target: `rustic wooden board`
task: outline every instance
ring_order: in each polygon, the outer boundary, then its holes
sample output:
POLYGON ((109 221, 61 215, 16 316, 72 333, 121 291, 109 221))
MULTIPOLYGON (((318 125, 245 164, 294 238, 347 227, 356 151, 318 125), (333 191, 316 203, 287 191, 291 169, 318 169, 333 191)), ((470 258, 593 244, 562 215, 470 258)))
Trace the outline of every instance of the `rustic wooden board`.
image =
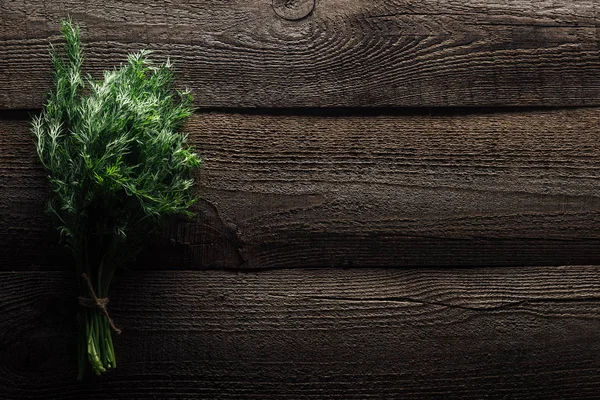
MULTIPOLYGON (((359 116, 265 115, 208 113, 196 115, 185 128, 206 162, 199 176, 201 200, 194 220, 175 224, 165 230, 164 237, 141 259, 141 268, 201 268, 224 267, 261 268, 331 266, 466 265, 554 265, 600 262, 600 184, 599 109, 454 114, 359 116)), ((56 238, 42 213, 46 188, 43 170, 38 166, 25 120, 0 120, 0 269, 69 269, 68 262, 52 244, 56 238)))
POLYGON ((294 270, 245 273, 175 271, 126 273, 113 288, 110 311, 124 333, 115 340, 119 368, 100 378, 91 377, 79 385, 75 380, 75 274, 56 272, 0 272, 0 392, 5 399, 75 399, 320 398, 359 399, 381 398, 426 399, 538 398, 549 399, 596 399, 600 390, 600 266, 449 269, 294 270))
POLYGON ((179 66, 180 84, 190 86, 197 96, 198 105, 205 107, 393 106, 570 105, 600 105, 600 94, 597 1, 545 0, 461 0, 432 0, 416 1, 394 0, 298 0, 294 2, 275 0, 192 1, 174 0, 169 2, 104 0, 47 2, 42 0, 10 1, 0 2, 0 108, 38 108, 49 85, 50 67, 47 51, 49 41, 58 42, 57 22, 68 14, 83 25, 84 38, 88 48, 88 66, 93 75, 122 62, 127 53, 144 48, 155 50, 159 56, 169 55, 179 66))

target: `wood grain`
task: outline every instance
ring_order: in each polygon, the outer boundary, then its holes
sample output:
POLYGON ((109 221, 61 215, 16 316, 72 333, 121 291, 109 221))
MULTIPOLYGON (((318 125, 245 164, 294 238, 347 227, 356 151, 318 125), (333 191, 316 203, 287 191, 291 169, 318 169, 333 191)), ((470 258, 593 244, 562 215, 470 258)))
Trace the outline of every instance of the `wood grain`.
POLYGON ((5 399, 181 399, 304 398, 369 399, 373 398, 446 399, 595 399, 600 389, 600 266, 573 267, 446 269, 295 270, 242 273, 188 271, 130 272, 123 275, 112 289, 110 312, 125 332, 115 340, 119 368, 99 378, 91 376, 82 383, 75 382, 75 278, 73 273, 51 272, 0 272, 0 392, 5 399))
POLYGON ((597 1, 543 0, 460 0, 426 0, 422 1, 388 0, 321 0, 312 8, 314 1, 281 2, 268 0, 116 1, 112 0, 80 2, 69 0, 49 4, 43 0, 4 1, 0 5, 0 108, 39 108, 50 83, 50 62, 47 54, 48 42, 58 43, 58 22, 68 14, 81 24, 87 49, 87 68, 94 75, 123 62, 127 53, 146 48, 154 50, 159 58, 170 57, 179 67, 179 83, 192 87, 200 107, 392 106, 600 105, 600 94, 597 1))
MULTIPOLYGON (((439 113, 416 115, 269 115, 209 113, 195 115, 185 129, 206 163, 198 178, 202 198, 195 219, 171 224, 139 262, 139 268, 267 268, 333 266, 464 265, 548 265, 600 263, 600 149, 598 145, 600 116, 598 108, 548 111, 535 110, 499 113, 439 113)), ((47 189, 43 172, 36 160, 26 121, 0 120, 0 269, 70 269, 70 263, 53 244, 56 239, 42 212, 47 189)))

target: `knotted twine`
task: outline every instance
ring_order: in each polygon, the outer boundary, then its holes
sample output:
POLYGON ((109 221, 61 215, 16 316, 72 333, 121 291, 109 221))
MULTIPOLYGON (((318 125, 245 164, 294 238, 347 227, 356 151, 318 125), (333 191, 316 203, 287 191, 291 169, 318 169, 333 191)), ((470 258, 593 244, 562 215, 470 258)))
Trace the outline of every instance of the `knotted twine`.
POLYGON ((98 298, 94 290, 90 280, 86 273, 82 273, 81 278, 86 282, 91 298, 82 297, 78 297, 80 306, 87 308, 95 308, 99 310, 107 319, 110 326, 112 330, 118 334, 121 334, 121 330, 116 327, 113 321, 110 317, 106 307, 109 301, 109 298, 98 298))

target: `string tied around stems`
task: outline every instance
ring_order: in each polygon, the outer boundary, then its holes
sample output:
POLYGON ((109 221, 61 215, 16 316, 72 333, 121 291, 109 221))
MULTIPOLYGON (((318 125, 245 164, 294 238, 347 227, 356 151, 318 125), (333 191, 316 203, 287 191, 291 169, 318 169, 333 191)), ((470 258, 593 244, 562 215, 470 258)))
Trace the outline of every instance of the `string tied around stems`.
POLYGON ((86 282, 91 298, 87 298, 81 296, 78 298, 80 306, 87 308, 96 308, 107 318, 109 325, 112 330, 118 334, 121 334, 121 330, 116 327, 107 310, 106 307, 109 301, 108 297, 104 298, 98 298, 94 290, 90 280, 86 273, 82 273, 81 278, 86 282))

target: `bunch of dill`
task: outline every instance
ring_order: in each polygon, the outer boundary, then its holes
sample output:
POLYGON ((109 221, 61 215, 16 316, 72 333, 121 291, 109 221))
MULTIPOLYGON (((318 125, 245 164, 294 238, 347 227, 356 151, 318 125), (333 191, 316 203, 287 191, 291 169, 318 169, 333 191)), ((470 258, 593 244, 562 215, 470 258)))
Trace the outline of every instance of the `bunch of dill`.
POLYGON ((143 51, 128 56, 127 62, 118 69, 105 72, 101 82, 82 74, 83 54, 79 28, 68 19, 60 24, 65 41, 62 53, 51 47, 50 53, 54 69, 53 90, 48 96, 41 114, 33 119, 31 128, 35 137, 37 153, 46 170, 51 190, 47 210, 57 227, 63 244, 68 247, 74 256, 78 277, 83 277, 80 286, 80 302, 83 306, 80 313, 79 366, 78 379, 82 379, 88 361, 96 375, 116 366, 111 329, 118 332, 105 309, 110 284, 116 269, 132 260, 140 250, 144 239, 166 215, 189 214, 188 208, 197 200, 192 191, 194 169, 200 166, 200 159, 186 143, 186 136, 178 132, 184 122, 193 112, 191 93, 174 90, 172 64, 155 65, 148 59, 149 51, 143 51))

